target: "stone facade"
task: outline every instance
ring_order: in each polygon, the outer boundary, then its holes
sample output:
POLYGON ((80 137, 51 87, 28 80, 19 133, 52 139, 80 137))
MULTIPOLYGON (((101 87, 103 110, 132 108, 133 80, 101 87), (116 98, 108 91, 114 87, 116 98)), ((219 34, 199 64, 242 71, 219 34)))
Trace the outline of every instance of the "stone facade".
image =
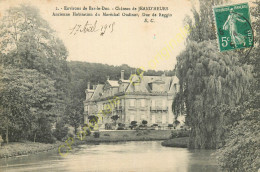
POLYGON ((87 124, 88 122, 88 116, 95 115, 99 117, 98 124, 104 127, 104 123, 112 123, 111 116, 116 115, 120 116, 116 123, 122 123, 129 125, 133 121, 137 121, 139 125, 144 120, 148 121, 148 125, 157 124, 161 126, 166 126, 173 123, 174 119, 174 115, 172 111, 172 105, 173 99, 179 88, 178 82, 178 78, 175 76, 144 76, 132 75, 129 80, 124 80, 124 71, 121 71, 121 77, 118 81, 114 80, 107 80, 105 84, 94 85, 92 90, 89 83, 88 88, 86 91, 86 99, 84 102, 84 119, 87 124))

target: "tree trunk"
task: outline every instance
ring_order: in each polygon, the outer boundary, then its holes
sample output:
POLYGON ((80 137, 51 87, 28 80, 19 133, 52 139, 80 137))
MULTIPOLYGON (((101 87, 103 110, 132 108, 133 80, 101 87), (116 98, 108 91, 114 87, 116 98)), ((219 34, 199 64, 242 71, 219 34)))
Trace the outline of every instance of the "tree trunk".
POLYGON ((75 124, 74 129, 75 136, 77 133, 77 126, 75 124))
POLYGON ((8 129, 8 125, 7 123, 6 135, 6 139, 7 145, 9 143, 8 132, 9 132, 8 129))
POLYGON ((35 131, 34 139, 34 143, 35 143, 36 137, 36 133, 35 131))

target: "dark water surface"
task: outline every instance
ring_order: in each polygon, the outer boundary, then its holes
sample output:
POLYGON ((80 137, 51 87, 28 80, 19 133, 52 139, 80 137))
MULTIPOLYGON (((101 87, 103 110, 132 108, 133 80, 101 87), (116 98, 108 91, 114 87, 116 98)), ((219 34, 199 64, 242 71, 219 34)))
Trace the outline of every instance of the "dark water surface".
POLYGON ((103 143, 96 145, 82 145, 76 148, 73 148, 73 151, 68 153, 67 157, 62 157, 59 155, 57 150, 38 154, 14 158, 4 159, 0 159, 0 171, 14 171, 12 172, 29 171, 45 172, 54 171, 70 172, 87 171, 116 171, 128 172, 145 171, 150 172, 154 171, 177 172, 218 172, 216 160, 211 155, 215 151, 205 150, 200 150, 192 151, 185 148, 173 148, 161 146, 161 141, 142 141, 136 142, 103 143))

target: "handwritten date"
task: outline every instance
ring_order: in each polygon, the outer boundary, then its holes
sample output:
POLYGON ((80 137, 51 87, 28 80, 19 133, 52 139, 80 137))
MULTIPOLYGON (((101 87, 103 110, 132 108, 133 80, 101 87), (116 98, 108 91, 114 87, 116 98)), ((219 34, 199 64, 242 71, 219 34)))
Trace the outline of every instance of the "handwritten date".
POLYGON ((77 24, 72 28, 70 33, 71 35, 75 35, 79 33, 83 33, 98 32, 102 37, 105 33, 109 32, 112 33, 114 30, 115 22, 109 24, 105 24, 101 25, 97 23, 99 22, 97 20, 93 23, 88 22, 90 21, 86 21, 86 23, 82 25, 83 24, 77 24))

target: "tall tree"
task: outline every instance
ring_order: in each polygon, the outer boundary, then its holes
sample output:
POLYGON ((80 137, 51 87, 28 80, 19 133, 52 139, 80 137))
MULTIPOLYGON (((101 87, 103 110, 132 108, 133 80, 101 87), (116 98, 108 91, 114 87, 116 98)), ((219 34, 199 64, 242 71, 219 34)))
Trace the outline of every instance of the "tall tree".
POLYGON ((185 24, 189 25, 190 28, 193 28, 187 38, 187 40, 195 41, 197 42, 201 42, 205 40, 212 40, 216 39, 216 35, 214 19, 212 7, 215 5, 218 5, 228 1, 229 0, 199 0, 199 9, 196 9, 196 5, 193 4, 192 11, 193 17, 187 16, 184 21, 185 24))
POLYGON ((83 102, 76 98, 71 96, 71 99, 66 109, 66 117, 64 118, 68 124, 69 124, 74 128, 74 132, 76 135, 78 127, 81 125, 83 125, 83 102))
POLYGON ((185 50, 177 57, 177 63, 176 67, 177 71, 177 76, 179 79, 180 91, 174 100, 173 107, 176 114, 186 113, 186 124, 191 127, 190 140, 190 147, 195 148, 216 148, 223 145, 224 131, 225 122, 229 122, 231 114, 229 111, 238 104, 246 93, 247 88, 250 82, 251 73, 250 72, 250 67, 246 65, 240 65, 238 56, 234 52, 219 53, 215 41, 205 41, 200 43, 192 42, 188 43, 185 50))
POLYGON ((259 57, 260 49, 260 2, 256 1, 251 9, 251 13, 253 17, 253 21, 252 26, 255 33, 255 46, 252 50, 245 62, 253 66, 253 75, 254 79, 250 87, 250 94, 248 98, 243 103, 243 109, 234 114, 241 117, 237 120, 232 122, 227 126, 232 131, 228 133, 228 137, 226 137, 226 142, 225 146, 218 150, 218 159, 222 168, 227 171, 246 171, 251 172, 259 170, 260 166, 260 132, 259 134, 260 126, 260 63, 260 55, 259 57))
POLYGON ((57 95, 58 99, 56 108, 57 114, 61 114, 65 111, 66 101, 67 85, 69 77, 69 71, 66 60, 68 55, 68 53, 64 45, 61 40, 57 38, 54 31, 50 27, 47 22, 39 15, 39 10, 33 7, 25 5, 19 6, 8 9, 6 14, 0 22, 0 37, 1 42, 0 53, 0 61, 3 67, 11 66, 16 68, 25 69, 34 69, 41 73, 45 74, 55 81, 55 87, 57 90, 57 95))
MULTIPOLYGON (((45 75, 40 73, 37 70, 8 68, 3 70, 1 76, 0 80, 1 86, 0 99, 1 111, 0 116, 1 122, 0 120, 1 131, 6 131, 0 133, 5 133, 6 142, 11 141, 16 141, 21 139, 30 139, 38 141, 42 138, 44 131, 42 127, 47 127, 42 123, 48 124, 54 121, 56 116, 56 112, 54 107, 56 100, 56 90, 54 87, 54 81, 45 75)), ((49 137, 42 141, 48 142, 51 138, 49 137)), ((47 133, 51 136, 51 132, 47 133)))

